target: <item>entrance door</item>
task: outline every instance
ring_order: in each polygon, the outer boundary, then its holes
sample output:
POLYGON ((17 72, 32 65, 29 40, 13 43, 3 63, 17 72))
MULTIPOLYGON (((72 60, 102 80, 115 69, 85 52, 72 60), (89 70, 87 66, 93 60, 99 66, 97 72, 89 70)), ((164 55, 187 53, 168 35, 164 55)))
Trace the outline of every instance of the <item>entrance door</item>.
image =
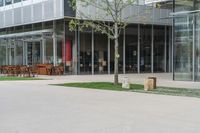
POLYGON ((27 45, 27 59, 28 65, 34 65, 42 63, 41 62, 41 45, 40 47, 41 43, 39 42, 28 42, 27 45))

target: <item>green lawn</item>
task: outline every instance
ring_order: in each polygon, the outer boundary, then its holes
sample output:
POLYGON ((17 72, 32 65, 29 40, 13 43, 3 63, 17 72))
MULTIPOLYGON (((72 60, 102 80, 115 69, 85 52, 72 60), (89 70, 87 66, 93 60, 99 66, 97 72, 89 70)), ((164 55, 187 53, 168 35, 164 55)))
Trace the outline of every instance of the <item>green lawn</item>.
POLYGON ((144 86, 139 84, 131 84, 131 88, 129 89, 123 89, 121 86, 121 84, 117 85, 112 84, 114 83, 104 82, 89 82, 87 83, 71 83, 59 84, 59 86, 73 87, 84 88, 97 89, 106 90, 123 91, 135 92, 144 93, 158 94, 165 95, 179 96, 196 97, 200 98, 200 89, 187 89, 179 88, 161 87, 156 87, 158 88, 152 91, 144 91, 144 86))
POLYGON ((0 76, 0 81, 9 81, 22 80, 43 80, 41 78, 29 77, 21 77, 7 76, 0 76))

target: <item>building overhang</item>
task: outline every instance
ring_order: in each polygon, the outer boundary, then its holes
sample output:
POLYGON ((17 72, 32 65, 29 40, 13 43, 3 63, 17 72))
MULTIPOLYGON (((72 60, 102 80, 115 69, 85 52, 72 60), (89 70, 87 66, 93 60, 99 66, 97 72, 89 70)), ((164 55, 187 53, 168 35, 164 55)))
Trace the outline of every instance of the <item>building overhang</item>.
POLYGON ((32 31, 28 32, 16 33, 10 34, 0 35, 0 39, 12 38, 21 37, 30 36, 39 35, 43 35, 45 33, 53 33, 53 30, 51 29, 48 29, 44 30, 32 31))

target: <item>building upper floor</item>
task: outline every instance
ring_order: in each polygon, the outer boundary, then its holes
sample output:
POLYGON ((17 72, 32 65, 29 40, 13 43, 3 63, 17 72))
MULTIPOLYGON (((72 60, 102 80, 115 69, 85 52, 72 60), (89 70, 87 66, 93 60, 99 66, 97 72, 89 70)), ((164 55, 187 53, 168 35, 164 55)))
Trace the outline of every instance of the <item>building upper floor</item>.
MULTIPOLYGON (((23 25, 49 21, 53 20, 62 19, 66 17, 78 17, 77 12, 72 10, 72 9, 69 5, 69 0, 0 0, 0 28, 4 28, 23 25)), ((171 9, 164 9, 160 8, 152 7, 150 13, 146 15, 142 15, 139 13, 146 9, 145 8, 152 6, 148 4, 145 4, 146 0, 136 0, 136 4, 134 6, 128 7, 128 9, 124 11, 123 15, 125 15, 130 14, 128 15, 134 14, 134 18, 130 19, 130 23, 139 23, 154 24, 167 25, 171 25, 171 19, 167 19, 171 11, 171 9), (142 18, 145 18, 145 22, 143 21, 144 19, 142 18)), ((84 12, 88 12, 92 14, 93 15, 98 15, 96 14, 95 14, 97 10, 92 7, 86 9, 83 7, 79 7, 79 10, 81 10, 84 12)), ((109 18, 107 18, 106 21, 109 21, 109 18)))

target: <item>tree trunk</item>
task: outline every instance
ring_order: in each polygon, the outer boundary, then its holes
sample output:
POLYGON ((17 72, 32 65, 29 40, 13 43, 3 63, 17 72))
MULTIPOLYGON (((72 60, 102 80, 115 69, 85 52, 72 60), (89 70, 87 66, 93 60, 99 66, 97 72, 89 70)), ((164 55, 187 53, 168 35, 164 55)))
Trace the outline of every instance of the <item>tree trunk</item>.
POLYGON ((115 23, 115 59, 114 63, 115 61, 114 70, 114 84, 117 85, 118 83, 118 61, 119 57, 118 48, 119 43, 118 45, 118 25, 119 24, 115 23))

